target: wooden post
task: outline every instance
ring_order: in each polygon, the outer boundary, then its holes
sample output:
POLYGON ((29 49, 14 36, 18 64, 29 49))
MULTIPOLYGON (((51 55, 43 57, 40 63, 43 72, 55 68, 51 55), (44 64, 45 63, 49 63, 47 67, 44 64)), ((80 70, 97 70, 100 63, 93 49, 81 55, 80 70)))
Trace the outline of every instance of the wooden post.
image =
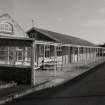
POLYGON ((101 47, 102 57, 103 59, 103 49, 101 47))
POLYGON ((79 65, 79 47, 76 48, 77 60, 77 69, 79 65))
POLYGON ((87 65, 88 57, 88 48, 86 46, 86 63, 87 65))
POLYGON ((102 60, 102 48, 100 48, 101 58, 101 62, 102 60))
POLYGON ((83 62, 83 66, 85 64, 84 53, 84 46, 83 48, 83 57, 82 55, 83 62))
POLYGON ((72 47, 72 61, 74 64, 74 47, 72 47))
POLYGON ((75 46, 73 51, 74 53, 74 63, 76 63, 75 56, 75 46))
POLYGON ((80 58, 79 57, 79 46, 77 49, 77 61, 78 63, 80 58))
POLYGON ((68 46, 68 65, 70 62, 70 46, 68 46))
POLYGON ((100 61, 102 59, 101 56, 102 55, 101 52, 101 47, 99 51, 100 51, 100 61))
POLYGON ((96 59, 96 48, 94 48, 94 62, 96 59))
POLYGON ((70 48, 70 55, 69 57, 70 61, 70 65, 72 61, 72 47, 70 46, 69 50, 70 48))
POLYGON ((98 63, 99 55, 99 51, 97 47, 97 61, 98 63))
MULTIPOLYGON (((99 53, 100 59, 101 59, 100 47, 99 49, 99 53)), ((99 61, 100 61, 101 60, 99 60, 99 61)))
POLYGON ((100 49, 98 48, 99 58, 100 56, 100 49))
POLYGON ((45 45, 43 45, 43 70, 45 68, 44 63, 45 65, 44 61, 45 63, 45 45))
POLYGON ((98 53, 99 57, 98 62, 100 62, 100 48, 98 48, 98 53))
POLYGON ((24 65, 25 61, 25 56, 26 52, 24 47, 24 50, 22 47, 22 65, 24 65))
POLYGON ((91 64, 91 48, 89 48, 89 60, 91 64))
POLYGON ((84 60, 83 62, 83 58, 84 50, 82 46, 81 50, 82 48, 82 53, 81 58, 82 56, 81 60, 81 64, 83 64, 84 60))
POLYGON ((65 45, 65 47, 65 65, 66 63, 66 59, 67 49, 65 45))
POLYGON ((100 57, 102 61, 102 51, 100 47, 100 57))
POLYGON ((31 84, 34 85, 35 85, 35 64, 34 66, 35 60, 35 43, 33 42, 31 46, 31 84))
POLYGON ((81 65, 83 62, 83 47, 81 47, 82 52, 81 50, 82 54, 81 52, 82 55, 81 56, 81 65))
POLYGON ((84 62, 86 65, 86 47, 84 47, 84 62))
POLYGON ((74 55, 73 53, 74 56, 74 64, 75 62, 75 47, 74 46, 73 51, 74 55))
POLYGON ((29 61, 28 60, 28 57, 27 59, 28 56, 27 55, 28 51, 27 53, 28 50, 26 46, 25 48, 25 62, 29 61))
POLYGON ((96 62, 97 50, 95 47, 95 62, 96 62))
POLYGON ((94 55, 93 47, 92 50, 92 64, 94 60, 94 58, 93 53, 94 55))
POLYGON ((7 61, 9 65, 9 46, 8 48, 8 56, 7 61))
POLYGON ((56 60, 57 56, 56 49, 56 45, 54 45, 54 76, 56 76, 57 64, 56 60))
POLYGON ((102 49, 102 56, 104 59, 104 49, 102 49))
POLYGON ((93 61, 95 61, 95 48, 93 48, 93 61))
POLYGON ((94 62, 94 48, 92 48, 92 59, 93 61, 91 62, 94 62))
POLYGON ((62 52, 62 61, 61 70, 63 70, 63 46, 61 46, 62 52))
POLYGON ((103 52, 103 47, 102 50, 102 61, 104 56, 103 55, 104 50, 103 52))
POLYGON ((14 50, 13 55, 13 61, 12 65, 16 65, 15 64, 17 60, 16 55, 16 47, 13 47, 13 52, 14 50))
POLYGON ((37 67, 39 67, 39 44, 34 45, 36 46, 36 51, 37 63, 37 67))
POLYGON ((85 65, 85 47, 83 47, 83 65, 85 65))

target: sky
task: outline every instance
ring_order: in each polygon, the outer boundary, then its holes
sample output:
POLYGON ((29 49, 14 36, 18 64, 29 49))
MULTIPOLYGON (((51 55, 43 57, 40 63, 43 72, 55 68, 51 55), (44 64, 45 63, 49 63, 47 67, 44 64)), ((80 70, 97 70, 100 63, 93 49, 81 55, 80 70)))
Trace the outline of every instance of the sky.
POLYGON ((9 13, 21 26, 25 31, 29 30, 32 26, 32 20, 34 20, 34 26, 40 28, 47 29, 52 31, 69 35, 85 39, 96 44, 101 44, 105 43, 105 0, 0 0, 0 15, 2 15, 4 13, 9 13))

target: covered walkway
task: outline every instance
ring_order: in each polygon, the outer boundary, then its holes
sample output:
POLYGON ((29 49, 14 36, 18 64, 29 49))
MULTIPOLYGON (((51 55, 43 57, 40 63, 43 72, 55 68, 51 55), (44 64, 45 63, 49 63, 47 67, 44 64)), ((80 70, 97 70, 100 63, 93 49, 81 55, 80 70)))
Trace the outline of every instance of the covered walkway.
POLYGON ((85 46, 80 46, 67 44, 53 43, 52 42, 46 43, 48 42, 35 41, 35 52, 36 56, 35 61, 37 63, 34 63, 35 67, 35 77, 34 75, 35 80, 35 84, 38 84, 43 82, 52 80, 56 78, 61 78, 63 75, 68 78, 68 75, 73 75, 74 77, 80 73, 85 72, 87 70, 88 70, 95 65, 97 65, 105 61, 105 53, 104 55, 105 50, 104 48, 93 46, 95 47, 85 46), (42 55, 39 55, 39 51, 41 53, 42 55), (51 51, 52 48, 50 47, 53 47, 53 50, 51 51), (47 56, 45 55, 48 54, 47 56), (47 49, 46 47, 47 45, 47 49))

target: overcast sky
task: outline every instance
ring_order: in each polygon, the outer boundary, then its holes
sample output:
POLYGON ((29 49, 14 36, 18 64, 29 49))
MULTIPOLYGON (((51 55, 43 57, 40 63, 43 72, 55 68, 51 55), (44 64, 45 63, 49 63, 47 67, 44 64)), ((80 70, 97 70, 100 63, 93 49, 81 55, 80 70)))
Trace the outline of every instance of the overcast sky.
POLYGON ((36 27, 42 28, 50 30, 57 32, 66 34, 74 36, 85 39, 92 42, 97 44, 105 42, 105 0, 0 0, 0 14, 7 13, 9 13, 22 27, 25 31, 31 28, 32 26, 32 19, 34 19, 34 23, 36 27))

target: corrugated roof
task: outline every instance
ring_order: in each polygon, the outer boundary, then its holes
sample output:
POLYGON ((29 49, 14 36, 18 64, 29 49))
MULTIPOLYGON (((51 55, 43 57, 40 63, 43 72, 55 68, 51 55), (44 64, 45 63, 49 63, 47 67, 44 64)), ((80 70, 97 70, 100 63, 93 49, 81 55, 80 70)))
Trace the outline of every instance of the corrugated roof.
POLYGON ((58 42, 60 42, 66 44, 72 44, 76 45, 89 46, 96 46, 96 45, 86 40, 79 38, 68 35, 63 34, 55 32, 50 31, 48 30, 37 28, 32 28, 32 29, 28 31, 28 33, 32 30, 34 29, 36 31, 42 34, 43 34, 48 37, 58 42))

